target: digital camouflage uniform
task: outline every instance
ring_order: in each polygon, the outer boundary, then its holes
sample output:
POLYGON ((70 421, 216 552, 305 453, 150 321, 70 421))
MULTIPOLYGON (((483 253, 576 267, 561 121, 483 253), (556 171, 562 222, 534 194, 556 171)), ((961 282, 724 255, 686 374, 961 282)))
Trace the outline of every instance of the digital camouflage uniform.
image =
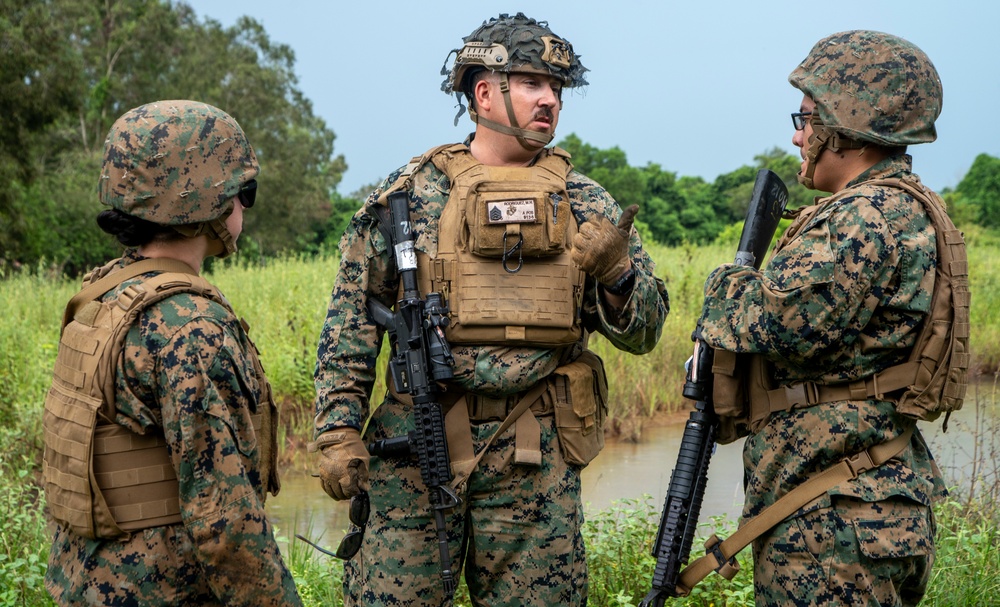
MULTIPOLYGON (((586 565, 581 534, 580 468, 564 462, 555 435, 552 415, 540 417, 542 463, 538 468, 513 464, 513 431, 497 440, 470 478, 460 506, 447 514, 451 552, 458 568, 463 566, 473 600, 479 605, 580 605, 586 602, 586 565)), ((341 260, 318 349, 316 435, 343 426, 361 429, 370 412, 369 404, 383 332, 366 310, 366 299, 373 296, 389 307, 398 299, 398 279, 391 249, 376 225, 373 213, 365 207, 354 216, 340 244, 341 260)), ((434 523, 416 459, 372 459, 370 473, 372 513, 360 553, 346 564, 345 595, 347 605, 442 605, 450 603, 440 585, 440 559, 434 539, 434 523)), ((583 306, 584 328, 602 333, 614 346, 631 353, 647 353, 655 345, 668 309, 665 288, 653 275, 654 266, 633 231, 629 248, 636 275, 635 287, 617 323, 598 304, 597 284, 588 277, 583 306)), ((497 398, 522 392, 548 377, 567 355, 566 348, 451 345, 455 361, 453 386, 497 398)), ((449 179, 430 162, 415 174, 410 206, 416 249, 432 256, 436 253, 438 221, 449 194, 449 179)), ((578 223, 600 214, 617 222, 622 210, 602 187, 576 171, 566 180, 571 206, 578 223)), ((373 415, 364 437, 365 441, 403 435, 414 429, 410 409, 388 395, 373 415)), ((472 424, 472 436, 477 452, 501 424, 497 421, 472 424)), ((399 176, 399 170, 388 177, 368 199, 367 208, 399 176)))
MULTIPOLYGON (((115 370, 116 422, 141 435, 163 433, 179 481, 182 523, 135 531, 122 541, 85 539, 58 525, 49 558, 45 586, 59 604, 118 605, 300 605, 292 577, 283 562, 264 509, 264 484, 260 478, 259 449, 250 417, 261 402, 261 388, 247 353, 252 346, 235 315, 209 298, 179 293, 147 308, 128 333, 124 353, 115 370)), ((103 296, 109 302, 136 278, 103 296)), ((143 259, 130 250, 122 266, 143 259)))
MULTIPOLYGON (((706 298, 699 324, 706 343, 721 350, 762 354, 771 362, 774 381, 782 387, 806 381, 826 385, 854 381, 906 361, 931 306, 937 259, 935 231, 922 204, 903 190, 867 183, 878 178, 910 176, 911 158, 902 152, 878 163, 854 179, 841 191, 800 210, 762 271, 726 264, 712 273, 705 285, 706 298)), ((892 402, 874 398, 823 403, 776 413, 744 443, 745 503, 743 519, 750 519, 814 475, 847 457, 914 429, 909 445, 894 459, 830 490, 754 541, 754 576, 757 605, 912 605, 924 595, 934 557, 934 525, 931 503, 945 494, 943 481, 915 421, 897 412, 892 402)), ((858 32, 831 37, 817 45, 804 67, 821 52, 829 65, 849 55, 858 32)), ((848 90, 847 81, 867 83, 864 60, 842 70, 825 72, 831 77, 827 90, 848 90)), ((816 100, 825 125, 836 122, 816 100)), ((819 100, 825 91, 800 87, 819 100)), ((888 131, 895 127, 890 117, 882 120, 888 131)), ((858 52, 869 50, 863 41, 858 52)))
MULTIPOLYGON (((163 437, 177 483, 181 523, 141 528, 120 539, 88 539, 57 523, 46 576, 46 587, 57 603, 113 606, 198 605, 257 606, 300 605, 292 577, 284 564, 264 509, 265 492, 278 490, 274 467, 260 459, 269 445, 266 428, 258 438, 250 415, 267 417, 266 379, 255 371, 255 349, 241 323, 226 305, 195 293, 176 293, 146 307, 127 331, 121 356, 114 361, 114 401, 98 412, 138 435, 163 437)), ((100 201, 116 213, 171 228, 188 238, 206 233, 210 242, 220 241, 221 256, 235 251, 235 240, 224 222, 238 204, 249 207, 242 194, 259 172, 259 165, 241 127, 226 112, 201 102, 168 99, 143 105, 124 113, 113 125, 106 140, 99 190, 100 201)), ((114 301, 125 288, 144 280, 142 275, 102 295, 103 302, 114 301)), ((123 268, 143 260, 136 249, 128 249, 118 265, 123 268)), ((149 474, 145 470, 133 469, 140 478, 149 474)), ((167 240, 175 246, 184 240, 167 240)))

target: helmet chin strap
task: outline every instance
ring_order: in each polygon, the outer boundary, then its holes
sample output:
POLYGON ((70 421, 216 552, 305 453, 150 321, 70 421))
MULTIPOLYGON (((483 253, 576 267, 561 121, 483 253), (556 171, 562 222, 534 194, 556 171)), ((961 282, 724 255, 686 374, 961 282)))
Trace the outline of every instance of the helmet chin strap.
POLYGON ((218 218, 208 222, 209 226, 208 230, 209 236, 222 242, 224 249, 217 257, 221 259, 229 256, 237 251, 237 245, 235 240, 232 236, 225 224, 224 218, 218 218))
POLYGON ((223 246, 223 251, 216 257, 224 258, 237 251, 237 244, 226 226, 225 221, 229 215, 228 213, 222 217, 198 224, 172 226, 174 230, 187 237, 195 237, 203 234, 211 240, 215 240, 220 241, 223 246))
POLYGON ((471 107, 469 109, 470 117, 475 123, 495 131, 515 137, 521 146, 528 151, 536 151, 548 145, 554 138, 554 134, 547 134, 521 128, 514 113, 509 91, 509 82, 507 73, 500 72, 500 89, 502 93, 509 121, 511 126, 504 125, 482 117, 471 107))
POLYGON ((800 171, 797 176, 798 182, 808 189, 816 189, 814 182, 814 174, 818 159, 824 150, 829 149, 836 154, 842 149, 859 149, 865 147, 867 143, 844 137, 828 127, 821 122, 818 115, 814 114, 810 120, 813 132, 809 140, 806 155, 806 168, 804 174, 800 171))

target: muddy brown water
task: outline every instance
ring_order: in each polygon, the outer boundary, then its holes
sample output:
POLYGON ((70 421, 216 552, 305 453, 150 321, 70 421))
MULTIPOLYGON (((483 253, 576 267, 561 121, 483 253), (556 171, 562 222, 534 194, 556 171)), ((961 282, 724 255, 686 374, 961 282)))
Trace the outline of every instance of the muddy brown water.
MULTIPOLYGON (((609 441, 599 457, 582 472, 582 489, 586 513, 603 510, 624 499, 637 500, 650 499, 657 511, 661 509, 676 459, 685 423, 682 417, 678 423, 645 429, 639 443, 609 441)), ((335 502, 323 492, 317 479, 302 472, 290 472, 282 475, 282 488, 279 495, 268 500, 267 511, 276 528, 283 545, 298 532, 328 548, 334 549, 349 525, 346 502, 335 502)), ((942 423, 921 423, 920 427, 937 461, 950 485, 967 486, 972 461, 990 461, 996 452, 977 453, 974 449, 976 435, 992 436, 992 444, 997 443, 998 406, 994 405, 978 407, 967 401, 965 409, 951 416, 947 433, 941 433, 942 423)), ((718 446, 713 456, 700 521, 707 521, 710 517, 721 516, 734 520, 739 516, 743 503, 742 440, 729 445, 718 446)))

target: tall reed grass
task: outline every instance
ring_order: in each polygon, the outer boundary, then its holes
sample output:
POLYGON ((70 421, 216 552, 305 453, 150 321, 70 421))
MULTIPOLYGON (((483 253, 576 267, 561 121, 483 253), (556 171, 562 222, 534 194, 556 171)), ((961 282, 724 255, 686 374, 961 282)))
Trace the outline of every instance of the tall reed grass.
MULTIPOLYGON (((63 307, 79 286, 77 282, 56 277, 43 266, 0 277, 0 450, 0 562, 0 605, 51 605, 41 585, 49 543, 44 517, 44 499, 38 483, 41 449, 41 410, 54 362, 63 307)), ((336 257, 275 259, 256 264, 236 262, 215 265, 207 279, 218 285, 248 322, 282 409, 282 457, 285 466, 311 437, 313 409, 312 376, 316 347, 337 266, 336 257)), ((645 357, 622 354, 597 335, 591 345, 605 360, 612 383, 611 427, 624 438, 639 437, 643 421, 655 413, 680 409, 683 361, 690 355, 690 335, 700 307, 703 281, 712 268, 732 258, 733 245, 705 247, 647 247, 670 294, 671 309, 659 345, 645 357)), ((972 490, 939 507, 939 562, 927 605, 992 604, 1000 577, 997 546, 997 452, 983 446, 970 480, 972 490)), ((592 605, 634 605, 642 596, 635 593, 649 577, 650 557, 646 559, 658 513, 649 503, 624 503, 596 516, 588 523, 587 542, 591 555, 592 605)), ((974 228, 969 235, 972 290, 972 354, 980 374, 994 374, 1000 362, 1000 267, 992 261, 1000 250, 1000 238, 974 228)), ((339 565, 298 550, 293 542, 288 556, 307 605, 339 605, 339 565)), ((680 605, 750 605, 747 577, 723 589, 710 585, 680 605)), ((380 379, 372 398, 377 402, 385 388, 380 379)))

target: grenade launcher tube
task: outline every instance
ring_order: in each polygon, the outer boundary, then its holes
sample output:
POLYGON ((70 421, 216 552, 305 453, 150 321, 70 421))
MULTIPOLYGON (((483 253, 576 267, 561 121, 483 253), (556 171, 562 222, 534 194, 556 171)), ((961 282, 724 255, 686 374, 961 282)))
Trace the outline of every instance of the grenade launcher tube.
MULTIPOLYGON (((720 421, 714 409, 712 394, 712 374, 713 350, 703 341, 697 338, 683 389, 683 396, 696 402, 685 427, 676 464, 671 477, 652 554, 657 559, 653 574, 652 588, 639 607, 662 607, 667 598, 686 596, 692 590, 680 583, 682 570, 689 558, 707 484, 709 464, 714 450, 720 421)), ((759 270, 787 203, 787 190, 781 179, 769 169, 759 169, 733 264, 753 267, 759 270)))

